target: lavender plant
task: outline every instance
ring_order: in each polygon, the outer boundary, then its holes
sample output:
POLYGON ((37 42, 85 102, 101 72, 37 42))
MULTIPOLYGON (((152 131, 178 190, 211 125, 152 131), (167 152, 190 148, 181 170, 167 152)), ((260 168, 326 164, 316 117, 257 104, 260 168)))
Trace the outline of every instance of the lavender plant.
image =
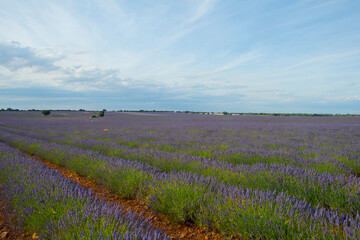
POLYGON ((117 204, 111 204, 102 200, 97 199, 95 195, 91 190, 87 190, 83 188, 76 183, 62 176, 56 171, 48 168, 44 165, 28 157, 14 149, 0 143, 0 151, 2 154, 0 160, 0 172, 2 189, 6 194, 6 201, 15 209, 20 222, 28 231, 37 233, 40 239, 168 239, 159 229, 152 229, 151 221, 142 219, 141 217, 130 211, 125 214, 123 208, 117 204))
POLYGON ((50 120, 7 115, 2 120, 0 139, 28 152, 69 168, 104 184, 124 198, 142 197, 153 209, 166 214, 174 221, 194 223, 226 234, 245 238, 272 239, 276 238, 287 239, 355 239, 359 238, 359 208, 360 125, 357 117, 279 117, 257 116, 216 116, 173 114, 156 114, 139 117, 124 113, 108 113, 108 118, 89 119, 80 113, 71 114, 66 117, 59 116, 50 120))
MULTIPOLYGON (((153 174, 150 172, 157 172, 164 171, 170 173, 173 171, 184 171, 212 177, 223 183, 241 187, 262 190, 267 190, 286 191, 287 193, 300 198, 305 198, 309 203, 338 210, 338 211, 356 214, 356 212, 360 207, 360 200, 359 196, 360 186, 360 180, 353 176, 335 175, 327 173, 319 173, 311 169, 310 170, 281 164, 268 164, 236 165, 225 162, 202 159, 198 157, 190 157, 184 159, 178 158, 165 157, 159 154, 155 154, 156 157, 149 161, 145 161, 141 159, 132 158, 132 167, 119 167, 119 164, 124 164, 124 160, 99 154, 88 150, 73 148, 66 146, 50 144, 52 151, 44 150, 50 148, 46 142, 38 141, 37 143, 33 143, 27 147, 27 151, 31 153, 37 149, 37 154, 51 161, 55 160, 52 156, 54 151, 62 151, 63 156, 57 163, 64 165, 82 174, 93 178, 103 183, 123 197, 132 198, 141 191, 141 186, 150 184, 145 182, 151 181, 153 174), (141 162, 145 162, 148 169, 149 173, 146 173, 142 170, 136 169, 141 162), (95 161, 86 160, 91 156, 95 161), (45 152, 49 152, 50 156, 46 156, 45 152), (111 167, 108 165, 111 161, 111 167)), ((32 139, 25 140, 23 146, 32 139)), ((92 146, 96 145, 90 140, 92 146)), ((86 145, 90 141, 84 141, 86 145)))

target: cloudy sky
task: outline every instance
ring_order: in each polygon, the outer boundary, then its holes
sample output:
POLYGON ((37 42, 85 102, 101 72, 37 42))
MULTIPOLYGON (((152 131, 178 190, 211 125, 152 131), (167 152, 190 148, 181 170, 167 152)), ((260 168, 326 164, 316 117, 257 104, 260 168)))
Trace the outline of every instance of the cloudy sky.
POLYGON ((360 113, 360 0, 277 1, 273 0, 255 1, 225 0, 132 1, 110 0, 65 1, 39 0, 0 0, 0 108, 77 109, 137 109, 250 112, 360 113))

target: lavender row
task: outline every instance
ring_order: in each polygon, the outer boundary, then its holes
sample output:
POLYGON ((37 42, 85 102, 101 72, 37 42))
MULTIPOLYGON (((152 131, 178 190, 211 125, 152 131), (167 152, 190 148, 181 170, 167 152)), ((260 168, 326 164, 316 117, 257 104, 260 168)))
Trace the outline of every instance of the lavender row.
POLYGON ((168 239, 159 229, 153 229, 149 220, 145 220, 130 211, 125 214, 123 208, 117 204, 111 204, 96 198, 95 194, 91 191, 83 188, 76 183, 62 176, 56 171, 48 168, 41 163, 37 162, 14 149, 0 143, 0 172, 2 188, 8 203, 15 209, 20 222, 29 232, 35 232, 39 235, 39 239, 168 239))
MULTIPOLYGON (((179 221, 195 222, 199 225, 215 229, 221 232, 247 238, 259 237, 264 238, 280 238, 297 239, 301 237, 309 238, 313 236, 320 238, 333 238, 338 239, 359 237, 359 215, 354 216, 338 213, 337 211, 327 210, 321 207, 313 208, 311 204, 294 197, 290 197, 285 193, 273 191, 260 191, 235 187, 219 183, 216 179, 183 172, 175 172, 167 174, 154 171, 153 167, 148 171, 149 166, 140 165, 141 172, 133 164, 131 169, 125 164, 132 164, 128 161, 123 161, 119 166, 128 170, 119 175, 113 175, 119 168, 109 168, 106 161, 99 161, 99 154, 88 155, 84 164, 73 163, 70 167, 78 167, 77 171, 88 168, 86 172, 91 173, 89 166, 97 166, 101 168, 91 169, 96 172, 92 176, 97 176, 106 183, 118 190, 123 191, 129 188, 133 191, 133 185, 142 186, 136 190, 148 202, 149 206, 179 221), (144 179, 144 175, 150 177, 144 179)), ((71 147, 38 141, 31 143, 24 137, 27 141, 18 141, 22 137, 2 134, 3 138, 13 144, 39 154, 48 151, 45 155, 49 160, 60 163, 56 161, 81 162, 81 154, 77 154, 78 159, 70 156, 82 150, 74 148, 72 153, 71 147)), ((108 163, 115 162, 113 157, 108 163)))
MULTIPOLYGON (((319 173, 310 169, 310 170, 278 164, 235 165, 230 163, 210 160, 197 157, 183 156, 167 153, 163 154, 149 150, 136 151, 135 149, 127 150, 126 154, 120 155, 138 161, 143 161, 155 167, 150 172, 165 171, 165 172, 180 171, 185 171, 215 178, 221 182, 245 188, 249 188, 263 190, 269 190, 285 191, 289 194, 300 198, 304 198, 310 203, 314 205, 320 204, 322 206, 332 208, 339 211, 356 214, 360 206, 360 179, 355 176, 334 175, 327 173, 319 173)), ((57 138, 50 135, 20 131, 21 135, 28 135, 54 142, 73 144, 82 148, 89 149, 101 149, 101 153, 109 155, 115 151, 119 153, 126 150, 118 148, 116 144, 99 142, 94 140, 76 140, 63 137, 57 138)))
POLYGON ((246 160, 248 155, 237 154, 249 149, 250 159, 268 161, 266 157, 262 160, 263 156, 275 154, 274 161, 279 155, 291 160, 293 155, 301 160, 309 159, 309 163, 325 161, 322 165, 315 164, 316 170, 337 173, 343 170, 341 164, 333 166, 332 162, 341 162, 355 174, 359 174, 360 138, 359 117, 278 117, 256 116, 215 116, 175 114, 130 115, 126 113, 108 113, 110 118, 96 119, 89 119, 87 113, 54 113, 54 118, 42 118, 32 113, 4 113, 0 123, 7 125, 52 133, 84 137, 95 137, 106 140, 122 142, 131 146, 147 146, 185 152, 213 157, 218 161, 217 157, 236 162, 246 160), (189 146, 189 149, 182 149, 182 146, 189 146), (255 157, 260 154, 260 159, 255 157), (290 157, 286 157, 288 153, 290 157))
MULTIPOLYGON (((235 172, 258 172, 258 166, 269 166, 282 167, 288 171, 288 169, 294 169, 294 171, 313 172, 315 171, 298 170, 302 168, 295 168, 281 164, 255 164, 251 166, 243 165, 241 164, 237 165, 221 161, 215 161, 210 159, 182 154, 180 153, 170 153, 159 150, 145 149, 136 149, 116 144, 117 143, 99 141, 88 139, 80 139, 57 136, 26 131, 2 129, 19 134, 29 136, 35 138, 57 143, 70 145, 85 149, 95 150, 106 155, 146 162, 164 171, 183 170, 200 170, 200 172, 209 168, 214 169, 212 168, 235 172), (176 162, 173 165, 172 162, 176 162)), ((313 160, 302 161, 303 165, 310 164, 315 164, 313 160)), ((352 177, 351 174, 347 173, 352 177)))
MULTIPOLYGON (((154 154, 169 152, 169 157, 174 157, 187 158, 195 156, 209 158, 219 161, 244 164, 267 163, 279 163, 294 166, 314 169, 320 172, 328 172, 336 174, 360 174, 360 146, 355 139, 351 142, 348 137, 350 131, 341 131, 340 134, 346 134, 339 139, 337 134, 331 132, 310 130, 301 132, 297 131, 284 131, 285 133, 277 131, 268 132, 245 129, 241 129, 241 132, 225 129, 206 130, 192 129, 185 130, 173 129, 168 129, 165 124, 164 129, 157 128, 153 129, 140 126, 135 129, 125 129, 102 132, 93 131, 94 133, 76 131, 76 133, 69 133, 65 135, 74 137, 72 139, 87 138, 85 139, 94 138, 102 142, 120 143, 122 145, 120 153, 130 151, 129 156, 134 148, 142 154, 145 154, 147 149, 152 149, 154 154), (289 135, 285 138, 283 135, 289 135), (315 140, 321 140, 319 143, 315 140)), ((67 133, 66 129, 61 129, 61 131, 57 128, 51 130, 57 130, 56 135, 52 135, 52 138, 62 137, 59 134, 67 133)), ((69 139, 65 141, 74 141, 69 139)), ((354 132, 353 136, 357 136, 354 132)))

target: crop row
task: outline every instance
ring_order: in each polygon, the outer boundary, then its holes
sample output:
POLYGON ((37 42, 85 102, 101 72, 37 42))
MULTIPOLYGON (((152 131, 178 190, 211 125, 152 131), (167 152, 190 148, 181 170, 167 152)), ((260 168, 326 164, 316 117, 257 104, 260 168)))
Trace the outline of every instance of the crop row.
POLYGON ((56 143, 74 146, 86 150, 94 150, 103 155, 131 160, 134 163, 141 162, 153 167, 154 171, 170 173, 174 171, 178 172, 182 171, 206 177, 211 177, 222 183, 236 186, 242 188, 248 188, 260 190, 273 190, 278 192, 285 191, 290 195, 305 200, 315 206, 319 204, 323 207, 331 208, 338 211, 356 215, 360 205, 360 179, 352 175, 347 176, 324 173, 319 173, 312 169, 307 169, 280 164, 255 164, 249 165, 235 164, 192 156, 144 149, 134 149, 122 146, 112 143, 93 140, 78 139, 74 139, 24 131, 17 131, 19 134, 56 143))
POLYGON ((94 193, 90 190, 85 189, 76 183, 64 177, 54 170, 47 167, 43 164, 32 159, 15 149, 0 143, 0 181, 6 202, 14 208, 21 224, 30 232, 34 232, 38 235, 40 239, 59 239, 63 240, 68 239, 169 239, 165 236, 162 236, 161 230, 153 229, 149 220, 145 220, 130 211, 125 213, 121 206, 117 204, 111 204, 97 198, 94 193))
POLYGON ((216 160, 242 164, 267 163, 279 163, 301 167, 312 168, 318 171, 336 173, 347 173, 351 172, 356 174, 360 173, 360 169, 357 167, 360 159, 358 142, 360 138, 354 138, 355 133, 343 132, 334 133, 330 134, 326 132, 312 130, 311 132, 294 131, 282 132, 259 132, 252 130, 246 129, 238 131, 231 129, 227 130, 208 130, 202 131, 195 129, 185 131, 185 130, 174 129, 171 131, 162 131, 158 129, 155 134, 153 130, 140 129, 122 133, 118 136, 118 132, 112 133, 105 132, 101 133, 98 132, 84 135, 83 133, 69 134, 65 136, 72 136, 103 141, 115 142, 121 145, 138 148, 145 148, 185 154, 209 158, 216 160))
MULTIPOLYGON (((352 208, 359 200, 350 196, 351 192, 358 192, 357 178, 346 178, 342 176, 322 175, 318 173, 320 183, 331 183, 326 191, 338 191, 336 182, 352 180, 353 184, 345 185, 351 188, 337 194, 342 195, 345 205, 351 209, 352 214, 348 214, 314 205, 284 192, 273 190, 258 190, 254 188, 247 188, 226 183, 221 179, 196 173, 180 171, 162 171, 147 163, 107 156, 90 150, 67 146, 9 133, 1 132, 0 136, 2 140, 14 146, 75 171, 82 175, 95 179, 119 194, 122 198, 138 197, 143 198, 151 208, 166 214, 175 221, 193 222, 199 225, 214 229, 220 232, 246 238, 280 238, 284 239, 313 238, 330 238, 339 239, 360 237, 360 216, 352 208), (354 202, 346 203, 349 199, 354 202)), ((296 177, 291 180, 295 184, 296 177)), ((313 176, 318 174, 313 171, 313 176)))
POLYGON ((312 168, 319 172, 327 172, 335 174, 356 174, 360 176, 360 130, 357 117, 282 117, 248 116, 208 116, 202 115, 168 114, 141 117, 124 113, 108 113, 109 117, 95 120, 87 118, 85 114, 75 114, 71 113, 51 118, 27 117, 23 114, 25 118, 19 117, 5 118, 1 119, 4 125, 61 136, 90 139, 115 143, 137 149, 143 148, 203 157, 233 163, 247 164, 262 163, 279 163, 299 167, 312 168))

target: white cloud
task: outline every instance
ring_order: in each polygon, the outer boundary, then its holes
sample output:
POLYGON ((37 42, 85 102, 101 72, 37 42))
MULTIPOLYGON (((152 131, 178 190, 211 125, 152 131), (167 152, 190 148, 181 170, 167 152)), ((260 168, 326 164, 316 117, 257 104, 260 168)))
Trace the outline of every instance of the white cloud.
MULTIPOLYGON (((202 0, 197 6, 194 11, 192 15, 188 18, 186 22, 188 23, 192 23, 197 21, 199 20, 208 14, 214 7, 216 3, 216 0, 202 0)), ((194 4, 194 1, 191 1, 191 4, 194 4)))
POLYGON ((258 59, 263 55, 256 51, 252 51, 247 53, 239 55, 234 58, 229 62, 224 65, 221 66, 212 71, 214 73, 225 71, 239 66, 251 61, 256 60, 254 59, 258 59))
POLYGON ((337 52, 329 54, 322 55, 316 56, 312 56, 312 57, 291 65, 284 68, 281 70, 284 71, 299 68, 306 66, 314 66, 314 64, 322 65, 337 64, 337 63, 345 61, 349 59, 354 59, 352 58, 356 57, 360 58, 360 51, 350 51, 348 52, 337 52))
POLYGON ((197 96, 233 97, 240 96, 250 102, 263 103, 295 102, 307 99, 325 99, 328 95, 339 101, 357 101, 359 86, 360 54, 358 44, 360 39, 358 5, 350 6, 335 1, 312 9, 314 3, 310 1, 291 3, 284 2, 274 9, 271 4, 208 0, 190 1, 140 1, 90 0, 85 2, 71 1, 20 0, 16 1, 6 1, 0 5, 0 88, 34 87, 42 86, 81 92, 94 91, 112 92, 131 91, 135 95, 150 88, 154 95, 167 93, 175 98, 184 98, 197 100, 197 96), (18 41, 9 44, 8 40, 18 41), (240 86, 247 86, 246 91, 240 86))
POLYGON ((24 68, 30 68, 35 72, 36 70, 45 72, 52 71, 56 70, 58 67, 54 63, 61 58, 57 56, 42 56, 35 51, 35 50, 28 47, 21 47, 18 42, 14 42, 2 43, 0 41, 0 65, 12 71, 15 71, 24 68))

